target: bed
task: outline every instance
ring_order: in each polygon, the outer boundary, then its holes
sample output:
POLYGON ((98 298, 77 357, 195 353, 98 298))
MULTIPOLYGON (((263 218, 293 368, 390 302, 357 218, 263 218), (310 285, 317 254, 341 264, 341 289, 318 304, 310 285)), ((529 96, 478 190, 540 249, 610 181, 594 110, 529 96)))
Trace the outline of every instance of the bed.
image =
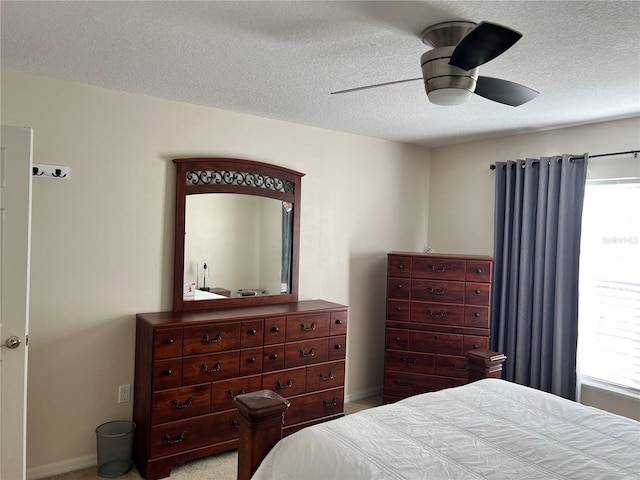
POLYGON ((527 479, 624 480, 640 479, 640 423, 503 380, 488 378, 463 386, 415 396, 395 403, 374 408, 301 430, 279 441, 265 458, 253 476, 253 480, 295 480, 382 479, 523 480, 527 479))

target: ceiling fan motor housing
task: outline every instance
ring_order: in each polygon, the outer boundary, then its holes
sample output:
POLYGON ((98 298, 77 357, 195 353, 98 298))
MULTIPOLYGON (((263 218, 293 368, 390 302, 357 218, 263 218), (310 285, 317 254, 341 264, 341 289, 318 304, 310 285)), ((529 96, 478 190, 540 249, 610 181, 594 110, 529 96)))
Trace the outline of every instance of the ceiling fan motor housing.
POLYGON ((442 105, 453 105, 465 103, 472 95, 475 90, 478 73, 477 67, 468 71, 461 68, 449 65, 451 55, 460 41, 478 25, 474 22, 462 21, 453 21, 436 24, 424 30, 421 35, 423 43, 434 48, 424 53, 421 57, 421 64, 427 96, 432 103, 442 105))
POLYGON ((450 57, 456 46, 448 46, 433 49, 424 53, 421 57, 421 66, 427 95, 432 103, 443 105, 452 105, 465 103, 472 95, 475 90, 478 73, 478 67, 468 71, 449 64, 450 57))

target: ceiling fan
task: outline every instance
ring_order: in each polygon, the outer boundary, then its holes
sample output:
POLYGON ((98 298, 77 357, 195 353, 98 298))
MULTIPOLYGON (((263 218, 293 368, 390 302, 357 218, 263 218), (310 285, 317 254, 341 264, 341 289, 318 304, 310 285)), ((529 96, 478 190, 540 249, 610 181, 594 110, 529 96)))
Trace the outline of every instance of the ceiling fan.
POLYGON ((338 94, 420 80, 424 81, 426 92, 430 102, 439 105, 457 105, 465 103, 474 93, 490 100, 511 106, 519 106, 535 98, 539 92, 517 83, 501 79, 478 75, 478 67, 499 56, 512 46, 522 37, 521 33, 500 25, 488 22, 475 23, 466 21, 451 21, 437 24, 429 27, 422 32, 421 37, 423 43, 434 48, 421 55, 422 77, 388 82, 332 92, 338 94))

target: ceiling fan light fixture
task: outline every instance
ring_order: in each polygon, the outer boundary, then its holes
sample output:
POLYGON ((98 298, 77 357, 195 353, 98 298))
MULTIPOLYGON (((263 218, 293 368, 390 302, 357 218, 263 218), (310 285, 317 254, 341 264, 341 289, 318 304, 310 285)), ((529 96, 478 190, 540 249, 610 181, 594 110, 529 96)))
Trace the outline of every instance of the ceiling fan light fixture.
POLYGON ((466 89, 458 88, 443 88, 426 93, 431 104, 445 106, 451 106, 465 104, 472 96, 474 93, 466 89))

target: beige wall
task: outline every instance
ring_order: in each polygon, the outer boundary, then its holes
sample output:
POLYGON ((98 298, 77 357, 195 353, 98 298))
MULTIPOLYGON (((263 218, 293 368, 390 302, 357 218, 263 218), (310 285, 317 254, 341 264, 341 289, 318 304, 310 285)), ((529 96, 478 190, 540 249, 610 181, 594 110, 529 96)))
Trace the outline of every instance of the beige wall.
MULTIPOLYGON (((640 148, 640 117, 590 125, 501 138, 433 149, 431 155, 429 215, 428 219, 429 245, 437 252, 482 254, 493 255, 494 173, 488 167, 495 162, 528 157, 536 158, 564 153, 589 153, 594 154, 632 150, 640 148)), ((582 389, 582 402, 597 407, 640 420, 640 401, 627 397, 615 395, 584 385, 582 389)), ((632 175, 640 176, 640 159, 628 156, 596 158, 590 160, 588 178, 613 178, 632 175)))
POLYGON ((34 127, 34 162, 70 166, 70 180, 33 179, 33 218, 31 332, 28 405, 28 471, 33 478, 95 463, 95 427, 104 421, 131 418, 132 404, 117 404, 117 385, 134 383, 134 313, 171 309, 173 226, 173 157, 212 155, 238 157, 277 164, 306 173, 302 185, 300 299, 319 298, 350 305, 346 394, 353 399, 381 391, 383 361, 386 251, 397 249, 421 250, 427 239, 426 221, 428 204, 429 151, 422 148, 196 106, 4 71, 2 75, 2 123, 34 127))

